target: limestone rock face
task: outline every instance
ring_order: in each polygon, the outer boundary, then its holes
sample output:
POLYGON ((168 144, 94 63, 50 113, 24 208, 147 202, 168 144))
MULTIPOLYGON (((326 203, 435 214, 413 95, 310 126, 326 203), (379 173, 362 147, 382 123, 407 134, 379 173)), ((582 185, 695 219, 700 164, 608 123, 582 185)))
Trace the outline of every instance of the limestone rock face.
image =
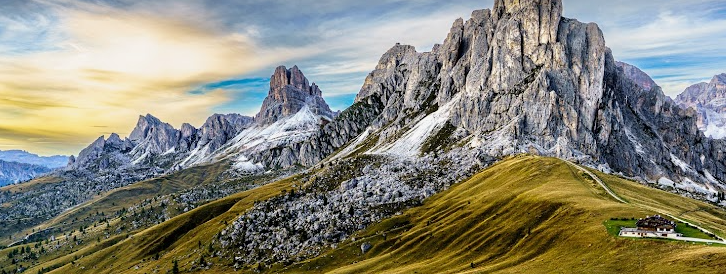
POLYGON ((698 126, 707 136, 721 139, 726 138, 726 74, 721 74, 713 77, 709 83, 699 83, 686 88, 683 93, 679 94, 675 100, 679 105, 685 108, 693 108, 696 112, 698 119, 698 126))
POLYGON ((178 130, 150 114, 139 117, 136 127, 132 131, 128 138, 122 139, 115 133, 111 134, 107 139, 102 136, 80 152, 78 156, 73 158, 65 170, 79 174, 98 180, 118 180, 128 182, 136 181, 163 174, 181 168, 179 163, 191 153, 201 147, 214 150, 220 147, 252 124, 254 118, 235 114, 214 114, 198 129, 186 123, 178 130))
POLYGON ((312 113, 332 118, 334 114, 322 97, 322 92, 315 83, 309 84, 308 80, 299 69, 296 65, 287 70, 284 66, 276 67, 275 73, 271 76, 269 93, 263 102, 260 112, 255 117, 255 122, 262 124, 271 124, 279 120, 280 118, 293 115, 299 111, 305 106, 309 107, 312 113))
POLYGON ((562 3, 557 0, 497 0, 492 10, 475 10, 469 20, 456 19, 442 45, 435 45, 431 52, 418 52, 411 46, 397 44, 382 56, 374 71, 368 75, 352 107, 342 113, 339 118, 327 125, 318 136, 303 147, 303 152, 322 151, 318 157, 303 157, 309 164, 349 142, 355 145, 366 144, 369 153, 412 157, 422 153, 423 143, 447 125, 454 126, 450 138, 475 153, 497 156, 526 152, 575 160, 652 181, 665 177, 689 185, 691 181, 696 182, 700 191, 708 192, 723 188, 726 177, 724 141, 708 139, 697 128, 695 115, 671 101, 645 73, 634 67, 615 61, 598 25, 561 17, 562 3), (347 111, 358 111, 371 118, 360 121, 356 115, 345 115, 347 111), (363 140, 355 139, 362 131, 370 134, 363 140))
POLYGON ((185 122, 179 130, 149 114, 139 117, 137 124, 127 139, 122 140, 117 134, 112 134, 107 140, 102 136, 87 148, 83 150, 67 170, 72 171, 82 171, 92 175, 106 173, 129 180, 138 180, 186 168, 194 165, 229 160, 235 168, 257 171, 266 167, 275 167, 284 168, 303 163, 313 163, 325 156, 314 148, 303 147, 304 142, 310 141, 310 137, 320 130, 321 126, 330 122, 337 114, 331 110, 322 97, 322 92, 316 84, 311 84, 297 66, 288 69, 280 65, 271 77, 269 94, 264 101, 260 111, 254 118, 236 114, 215 114, 209 117, 199 129, 185 122), (301 153, 305 149, 314 151, 301 153))
POLYGON ((224 115, 220 114, 214 114, 208 118, 199 130, 198 139, 198 146, 203 146, 205 145, 209 146, 210 151, 216 150, 233 138, 241 131, 251 126, 253 122, 253 118, 237 114, 228 114, 224 115))
MULTIPOLYGON (((131 143, 136 144, 132 152, 131 153, 133 158, 141 158, 149 154, 158 154, 166 152, 176 147, 181 136, 181 132, 169 124, 162 122, 157 118, 148 113, 146 116, 140 116, 136 126, 129 136, 128 138, 131 143)), ((108 139, 118 139, 118 142, 121 142, 118 135, 113 135, 108 139)))

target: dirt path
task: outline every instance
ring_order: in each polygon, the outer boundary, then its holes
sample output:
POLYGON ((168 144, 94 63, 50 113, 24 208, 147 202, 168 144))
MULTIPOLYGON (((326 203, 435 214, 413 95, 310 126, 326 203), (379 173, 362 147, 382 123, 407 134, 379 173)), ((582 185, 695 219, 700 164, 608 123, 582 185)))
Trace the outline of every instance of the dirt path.
POLYGON ((628 204, 626 203, 629 203, 618 196, 598 177, 594 174, 588 170, 580 166, 569 161, 567 161, 567 163, 579 170, 584 172, 594 180, 611 196, 622 203, 628 204))

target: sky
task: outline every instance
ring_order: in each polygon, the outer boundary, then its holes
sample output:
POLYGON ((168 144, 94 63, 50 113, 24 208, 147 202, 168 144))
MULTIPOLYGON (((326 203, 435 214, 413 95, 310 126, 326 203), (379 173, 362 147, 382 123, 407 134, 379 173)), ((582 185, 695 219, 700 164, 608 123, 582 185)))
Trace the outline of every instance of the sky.
MULTIPOLYGON (((441 43, 456 18, 469 18, 473 10, 493 7, 493 1, 381 0, 354 1, 332 0, 295 1, 261 0, 234 1, 218 0, 3 0, 0 16, 0 150, 21 149, 44 155, 62 154, 75 155, 99 136, 115 132, 125 137, 133 129, 139 115, 150 113, 178 128, 185 121, 199 127, 212 113, 240 113, 254 116, 268 91, 268 81, 275 67, 298 65, 308 78, 319 85, 332 109, 343 109, 351 104, 365 77, 375 66, 381 55, 396 43, 413 45, 420 51, 428 51, 436 43, 441 43)), ((664 1, 610 0, 606 6, 600 1, 564 0, 564 16, 586 22, 598 22, 616 59, 636 65, 652 76, 668 95, 673 97, 692 84, 708 80, 715 74, 726 72, 726 2, 718 0, 664 1)))

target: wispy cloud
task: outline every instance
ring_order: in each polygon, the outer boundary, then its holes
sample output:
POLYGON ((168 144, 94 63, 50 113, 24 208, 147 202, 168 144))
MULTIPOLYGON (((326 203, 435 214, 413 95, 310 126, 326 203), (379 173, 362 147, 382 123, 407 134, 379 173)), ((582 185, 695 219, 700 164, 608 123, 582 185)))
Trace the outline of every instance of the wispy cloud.
MULTIPOLYGON (((36 145, 41 141, 23 137, 32 134, 71 143, 86 143, 102 132, 90 125, 107 124, 105 131, 126 132, 132 127, 138 114, 153 113, 165 120, 177 124, 184 122, 201 123, 213 108, 231 100, 231 94, 222 88, 199 94, 189 92, 192 87, 237 76, 280 61, 296 57, 307 49, 298 49, 278 51, 259 47, 244 35, 232 32, 221 32, 204 24, 175 17, 157 16, 133 10, 120 10, 113 7, 85 5, 81 7, 56 4, 53 9, 58 26, 46 31, 63 34, 53 38, 40 40, 48 50, 25 52, 0 57, 0 128, 4 129, 2 142, 27 147, 36 145)), ((48 148, 40 153, 56 153, 48 148)), ((76 151, 76 145, 63 152, 76 151)), ((55 150, 62 150, 67 147, 59 146, 55 150)))
POLYGON ((565 15, 587 21, 596 21, 603 30, 607 45, 612 48, 616 58, 636 65, 652 76, 668 95, 674 96, 680 93, 689 85, 710 79, 714 75, 726 71, 726 50, 723 46, 726 42, 726 6, 723 1, 713 0, 697 0, 685 2, 678 0, 644 1, 613 0, 607 5, 598 5, 590 1, 565 1, 565 15))

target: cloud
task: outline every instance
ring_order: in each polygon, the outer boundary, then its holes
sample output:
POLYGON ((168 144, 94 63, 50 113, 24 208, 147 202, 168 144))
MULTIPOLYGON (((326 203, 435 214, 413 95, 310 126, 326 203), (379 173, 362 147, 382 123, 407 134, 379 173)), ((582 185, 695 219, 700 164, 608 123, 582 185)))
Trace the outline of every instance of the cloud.
MULTIPOLYGON (((189 93, 194 87, 240 75, 279 61, 296 56, 307 49, 291 50, 262 49, 242 34, 218 31, 203 24, 174 17, 154 16, 147 13, 124 10, 103 6, 90 11, 76 7, 56 6, 58 26, 47 31, 62 33, 63 39, 56 38, 45 41, 47 50, 2 56, 0 61, 0 128, 4 129, 2 143, 6 144, 10 142, 27 147, 46 140, 33 139, 17 140, 27 133, 75 144, 90 142, 102 132, 92 126, 102 124, 108 126, 102 131, 129 132, 139 114, 152 113, 164 120, 178 125, 184 122, 200 123, 213 112, 213 108, 230 100, 230 93, 223 89, 216 89, 200 94, 189 93)), ((79 145, 67 147, 60 145, 54 148, 41 148, 40 153, 76 153, 79 145)))
POLYGON ((723 1, 711 0, 699 0, 689 1, 687 7, 679 0, 644 1, 613 0, 607 5, 599 5, 589 1, 565 1, 565 16, 577 18, 584 21, 595 21, 603 30, 607 45, 612 48, 615 58, 636 65, 652 76, 668 95, 674 96, 680 93, 689 85, 710 79, 714 75, 726 71, 726 60, 723 46, 726 42, 726 6, 723 1))

